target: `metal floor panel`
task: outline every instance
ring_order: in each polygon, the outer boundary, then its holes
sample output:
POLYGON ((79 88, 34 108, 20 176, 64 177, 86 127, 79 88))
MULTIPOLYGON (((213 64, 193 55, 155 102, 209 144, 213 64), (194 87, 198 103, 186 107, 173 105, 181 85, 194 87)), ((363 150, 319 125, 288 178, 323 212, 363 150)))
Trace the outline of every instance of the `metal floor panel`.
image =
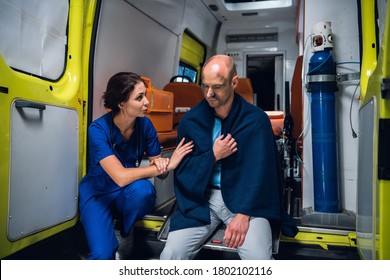
MULTIPOLYGON (((86 259, 89 251, 82 226, 78 223, 75 227, 58 234, 46 240, 33 245, 5 258, 9 260, 79 260, 86 259)), ((357 249, 354 247, 329 246, 325 249, 318 245, 280 242, 279 252, 273 256, 277 260, 356 260, 360 259, 357 249)), ((158 259, 165 243, 157 239, 157 232, 136 229, 134 232, 134 240, 133 253, 127 258, 137 260, 158 259)), ((195 259, 211 260, 216 259, 229 260, 236 260, 240 258, 235 251, 217 250, 206 245, 199 253, 195 259)))

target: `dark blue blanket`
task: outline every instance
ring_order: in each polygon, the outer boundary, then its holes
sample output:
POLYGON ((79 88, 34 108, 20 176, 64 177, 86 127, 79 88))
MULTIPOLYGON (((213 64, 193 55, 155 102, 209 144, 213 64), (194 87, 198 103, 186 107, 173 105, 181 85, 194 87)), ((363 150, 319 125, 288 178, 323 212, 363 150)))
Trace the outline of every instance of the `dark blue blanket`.
MULTIPOLYGON (((221 160, 221 189, 223 198, 226 205, 231 212, 245 214, 250 216, 267 218, 271 222, 281 223, 283 219, 282 206, 282 194, 281 177, 273 132, 269 118, 263 110, 247 102, 239 95, 235 94, 234 101, 228 117, 222 120, 222 134, 230 133, 236 141, 238 146, 238 151, 227 158, 221 160)), ((185 115, 180 122, 178 130, 178 140, 185 136, 186 142, 193 139, 195 146, 192 153, 186 156, 175 171, 175 192, 178 205, 178 209, 171 219, 170 226, 171 231, 184 228, 204 225, 210 223, 210 217, 208 199, 206 190, 214 162, 214 157, 212 147, 212 134, 215 117, 213 110, 204 99, 185 115)), ((294 228, 294 233, 288 234, 288 236, 297 234, 294 228)))

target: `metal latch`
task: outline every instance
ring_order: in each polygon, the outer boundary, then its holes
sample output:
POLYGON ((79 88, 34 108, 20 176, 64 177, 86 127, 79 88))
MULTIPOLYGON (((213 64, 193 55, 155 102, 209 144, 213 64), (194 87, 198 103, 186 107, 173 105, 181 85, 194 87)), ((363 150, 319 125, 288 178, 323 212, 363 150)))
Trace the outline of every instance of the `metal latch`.
POLYGON ((382 98, 385 99, 390 99, 390 78, 384 78, 382 82, 381 87, 382 98))
POLYGON ((336 75, 336 79, 338 83, 344 83, 348 82, 352 83, 356 82, 357 84, 360 80, 360 72, 357 72, 353 73, 343 73, 345 74, 339 73, 336 75))
POLYGON ((390 180, 390 144, 389 146, 390 140, 390 119, 379 119, 378 142, 378 179, 381 180, 390 180))

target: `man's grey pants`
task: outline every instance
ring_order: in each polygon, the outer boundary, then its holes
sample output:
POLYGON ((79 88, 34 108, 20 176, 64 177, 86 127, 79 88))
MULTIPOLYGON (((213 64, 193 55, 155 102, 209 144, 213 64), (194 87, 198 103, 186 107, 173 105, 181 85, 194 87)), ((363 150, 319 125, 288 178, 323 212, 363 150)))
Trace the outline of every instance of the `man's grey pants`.
MULTIPOLYGON (((209 225, 202 226, 183 229, 170 232, 164 249, 161 254, 160 259, 164 260, 183 259, 193 259, 200 250, 202 246, 209 237, 219 225, 222 221, 227 225, 233 219, 235 215, 229 211, 224 202, 220 190, 211 189, 210 197, 209 201, 211 222, 209 225)), ((263 218, 251 218, 249 228, 242 246, 236 248, 241 259, 246 260, 267 260, 272 259, 272 234, 269 222, 263 218)))

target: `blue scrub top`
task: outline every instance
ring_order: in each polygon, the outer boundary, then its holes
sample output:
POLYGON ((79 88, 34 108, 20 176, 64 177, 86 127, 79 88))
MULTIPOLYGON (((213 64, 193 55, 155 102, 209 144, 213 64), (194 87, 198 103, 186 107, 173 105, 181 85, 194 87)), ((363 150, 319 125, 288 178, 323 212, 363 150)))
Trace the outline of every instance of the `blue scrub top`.
POLYGON ((161 154, 161 148, 158 139, 157 133, 151 121, 146 117, 136 119, 135 129, 130 139, 126 141, 121 134, 118 128, 113 121, 112 113, 108 113, 92 122, 88 129, 88 143, 90 162, 88 171, 80 183, 80 203, 82 204, 91 197, 99 194, 102 195, 105 193, 115 191, 121 188, 108 176, 98 162, 108 156, 115 154, 124 167, 135 167, 137 159, 140 163, 144 154, 150 157, 156 156, 161 154))

